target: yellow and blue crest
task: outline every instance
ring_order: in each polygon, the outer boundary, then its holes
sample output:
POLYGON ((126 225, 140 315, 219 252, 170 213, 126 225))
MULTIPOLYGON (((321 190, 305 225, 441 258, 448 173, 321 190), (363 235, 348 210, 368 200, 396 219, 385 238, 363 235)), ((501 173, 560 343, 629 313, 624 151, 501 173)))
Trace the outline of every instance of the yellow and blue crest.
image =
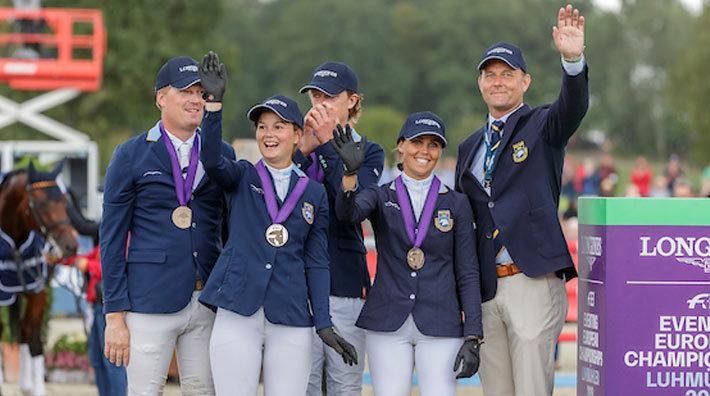
POLYGON ((453 227, 453 220, 450 210, 437 210, 437 216, 434 221, 435 227, 442 232, 446 232, 450 231, 453 227))
POLYGON ((528 149, 526 146, 524 141, 519 141, 521 142, 514 143, 513 146, 513 152, 512 157, 514 162, 516 163, 520 163, 524 161, 528 156, 528 149))
POLYGON ((310 225, 312 225, 314 220, 314 209, 313 205, 307 202, 304 202, 302 209, 302 215, 305 221, 310 225))

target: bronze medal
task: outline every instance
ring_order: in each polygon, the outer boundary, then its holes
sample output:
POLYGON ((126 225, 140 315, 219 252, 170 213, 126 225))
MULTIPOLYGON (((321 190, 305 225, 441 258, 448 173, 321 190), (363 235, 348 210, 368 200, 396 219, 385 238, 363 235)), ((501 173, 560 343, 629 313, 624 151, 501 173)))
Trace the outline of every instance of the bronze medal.
POLYGON ((179 206, 173 210, 171 217, 173 222, 175 226, 181 229, 186 229, 190 227, 192 222, 192 211, 189 207, 185 206, 179 206))
POLYGON ((266 229, 265 236, 268 243, 275 247, 279 247, 284 246, 287 242, 289 237, 288 230, 283 225, 279 224, 272 224, 266 229))
POLYGON ((407 262, 410 268, 414 270, 418 270, 422 268, 425 262, 425 257, 424 253, 421 249, 417 247, 412 247, 407 253, 407 262))

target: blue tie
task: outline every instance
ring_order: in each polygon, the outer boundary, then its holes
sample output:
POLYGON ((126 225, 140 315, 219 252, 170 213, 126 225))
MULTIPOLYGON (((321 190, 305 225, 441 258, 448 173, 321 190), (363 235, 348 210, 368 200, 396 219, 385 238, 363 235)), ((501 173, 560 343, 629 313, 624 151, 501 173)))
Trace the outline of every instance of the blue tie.
MULTIPOLYGON (((485 173, 484 174, 484 186, 490 188, 492 179, 493 167, 499 146, 500 146, 501 134, 500 134, 504 127, 505 123, 499 120, 494 120, 490 126, 489 135, 486 144, 486 154, 484 166, 485 173)), ((501 238, 498 238, 500 229, 496 228, 493 233, 492 236, 494 244, 495 254, 497 256, 503 248, 501 238)))
POLYGON ((494 165, 498 149, 500 145, 501 136, 500 134, 504 127, 504 122, 499 120, 495 120, 491 124, 485 140, 486 146, 486 150, 484 166, 484 187, 489 188, 492 180, 492 174, 494 169, 494 165))

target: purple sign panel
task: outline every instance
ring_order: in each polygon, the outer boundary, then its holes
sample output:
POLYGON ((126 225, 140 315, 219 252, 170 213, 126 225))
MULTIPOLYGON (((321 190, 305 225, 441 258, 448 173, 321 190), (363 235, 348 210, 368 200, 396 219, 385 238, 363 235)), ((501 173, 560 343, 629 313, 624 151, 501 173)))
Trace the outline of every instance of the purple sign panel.
POLYGON ((665 395, 710 396, 710 227, 694 226, 596 226, 582 225, 580 229, 579 264, 580 270, 579 292, 578 355, 578 395, 665 395))

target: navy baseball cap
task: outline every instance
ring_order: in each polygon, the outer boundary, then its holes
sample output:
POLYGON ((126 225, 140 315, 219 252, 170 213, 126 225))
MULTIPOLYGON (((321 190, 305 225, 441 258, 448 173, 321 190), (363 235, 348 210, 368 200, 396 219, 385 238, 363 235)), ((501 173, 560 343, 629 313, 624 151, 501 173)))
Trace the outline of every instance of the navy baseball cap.
POLYGON ((322 64, 316 68, 313 74, 311 82, 300 89, 300 94, 312 89, 316 89, 330 96, 335 96, 346 90, 353 92, 358 92, 358 80, 354 71, 344 63, 331 61, 322 64))
POLYGON ((254 122, 258 122, 259 117, 263 111, 268 110, 272 111, 285 121, 296 124, 300 129, 304 129, 304 118, 296 102, 286 96, 276 95, 269 98, 262 103, 254 106, 247 113, 247 117, 254 122))
POLYGON ((444 147, 447 145, 447 141, 445 137, 445 126, 443 120, 435 113, 428 111, 411 113, 405 121, 400 131, 398 141, 405 139, 409 140, 422 135, 433 135, 441 139, 444 147))
POLYGON ((524 72, 527 72, 527 66, 521 50, 516 46, 509 43, 500 42, 493 45, 484 51, 481 60, 478 65, 478 70, 481 70, 486 62, 495 59, 500 60, 504 62, 514 69, 520 69, 524 72))
POLYGON ((162 66, 158 72, 156 79, 155 90, 157 91, 167 86, 171 86, 180 90, 188 88, 196 83, 200 82, 200 77, 198 73, 198 62, 190 57, 184 56, 180 56, 171 59, 162 66))

